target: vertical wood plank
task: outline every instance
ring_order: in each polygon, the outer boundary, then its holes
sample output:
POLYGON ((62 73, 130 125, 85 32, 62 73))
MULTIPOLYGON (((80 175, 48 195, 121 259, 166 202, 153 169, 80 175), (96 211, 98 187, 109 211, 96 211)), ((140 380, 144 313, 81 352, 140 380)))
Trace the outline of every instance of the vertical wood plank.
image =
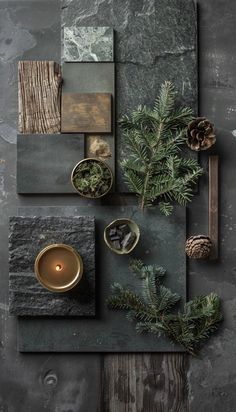
POLYGON ((60 132, 61 113, 61 85, 62 81, 60 65, 52 61, 20 61, 18 64, 18 93, 19 115, 19 132, 27 134, 28 133, 47 133, 47 134, 60 132))
POLYGON ((218 212, 219 204, 218 206, 219 200, 219 185, 218 181, 219 177, 218 178, 219 170, 219 156, 215 155, 211 155, 209 158, 209 236, 211 240, 213 245, 210 257, 211 261, 218 258, 218 228, 219 210, 218 212))
POLYGON ((187 398, 185 368, 186 364, 186 355, 177 353, 169 354, 129 354, 105 355, 104 359, 103 380, 103 390, 102 397, 103 403, 102 408, 103 412, 185 412, 187 407, 187 398))

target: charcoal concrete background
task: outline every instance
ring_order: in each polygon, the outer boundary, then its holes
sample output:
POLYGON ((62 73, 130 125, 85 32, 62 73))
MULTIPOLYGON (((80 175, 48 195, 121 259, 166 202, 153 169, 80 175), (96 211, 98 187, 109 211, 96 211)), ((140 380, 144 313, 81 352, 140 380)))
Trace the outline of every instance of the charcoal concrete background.
MULTIPOLYGON (((32 1, 30 7, 26 8, 27 1, 10 1, 6 2, 0 1, 0 80, 1 87, 0 100, 0 201, 1 212, 0 229, 0 412, 40 412, 44 411, 55 412, 90 412, 99 411, 101 359, 99 355, 86 356, 77 354, 50 355, 46 354, 21 355, 16 352, 16 323, 14 318, 8 316, 8 302, 7 225, 8 215, 15 213, 16 205, 48 205, 65 204, 78 205, 78 198, 67 198, 67 202, 56 196, 52 198, 17 198, 15 187, 16 179, 15 171, 16 111, 16 74, 15 60, 22 57, 29 58, 38 53, 44 53, 46 58, 57 58, 55 45, 58 29, 59 4, 53 0, 45 1, 32 1), (36 40, 34 31, 37 27, 41 34, 36 40), (8 8, 11 4, 13 11, 10 15, 8 8)), ((189 412, 234 412, 236 403, 236 355, 235 351, 236 335, 236 321, 235 317, 236 301, 235 224, 236 212, 234 205, 236 198, 235 169, 236 160, 236 92, 235 88, 236 72, 236 2, 232 0, 199 0, 199 13, 200 113, 209 117, 217 125, 217 144, 213 152, 219 153, 221 162, 221 192, 220 235, 221 257, 218 262, 189 264, 189 295, 217 291, 223 300, 225 321, 220 333, 205 346, 199 359, 189 358, 188 366, 189 412)), ((200 184, 200 196, 196 197, 189 213, 189 233, 205 233, 207 229, 207 175, 200 184)), ((201 157, 201 162, 207 167, 207 153, 201 157)))

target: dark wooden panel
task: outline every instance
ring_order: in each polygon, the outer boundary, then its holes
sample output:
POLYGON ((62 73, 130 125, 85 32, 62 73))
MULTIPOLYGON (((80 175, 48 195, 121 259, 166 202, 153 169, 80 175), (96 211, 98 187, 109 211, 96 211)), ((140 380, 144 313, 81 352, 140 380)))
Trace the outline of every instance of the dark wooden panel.
POLYGON ((217 155, 209 156, 209 236, 212 242, 213 246, 211 254, 209 259, 213 260, 218 258, 218 222, 219 218, 218 213, 218 204, 219 200, 218 197, 219 193, 218 184, 219 157, 217 155))
POLYGON ((62 123, 61 127, 63 132, 73 133, 73 132, 96 133, 111 133, 111 94, 107 93, 62 93, 62 123))
POLYGON ((20 61, 18 64, 18 93, 19 115, 19 129, 20 133, 56 133, 60 132, 60 110, 61 88, 61 70, 60 65, 52 61, 20 61))
POLYGON ((186 397, 187 399, 185 370, 186 364, 186 356, 183 354, 144 354, 138 355, 130 354, 108 355, 104 356, 103 379, 102 385, 103 405, 102 412, 186 412, 186 397))

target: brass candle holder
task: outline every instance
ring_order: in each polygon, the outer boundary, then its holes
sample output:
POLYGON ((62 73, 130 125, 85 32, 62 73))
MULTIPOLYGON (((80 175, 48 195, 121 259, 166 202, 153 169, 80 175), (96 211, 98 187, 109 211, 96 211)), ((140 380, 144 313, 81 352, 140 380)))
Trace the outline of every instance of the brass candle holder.
POLYGON ((74 250, 71 246, 63 244, 53 244, 46 247, 40 252, 36 258, 34 267, 36 276, 40 284, 47 289, 53 292, 64 292, 70 290, 76 286, 82 278, 83 272, 83 262, 81 257, 78 252, 74 250))

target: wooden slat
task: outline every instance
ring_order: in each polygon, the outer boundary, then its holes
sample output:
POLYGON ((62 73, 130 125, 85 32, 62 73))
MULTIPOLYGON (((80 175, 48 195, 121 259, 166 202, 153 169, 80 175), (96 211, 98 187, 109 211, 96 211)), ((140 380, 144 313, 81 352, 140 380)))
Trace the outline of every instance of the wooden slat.
POLYGON ((34 133, 51 134, 60 132, 60 117, 61 85, 62 81, 61 74, 61 70, 60 65, 52 61, 20 61, 18 64, 18 93, 19 115, 19 133, 34 133))
POLYGON ((187 398, 185 368, 186 364, 186 354, 172 353, 174 354, 130 354, 108 355, 104 356, 103 383, 103 403, 102 412, 182 412, 186 411, 187 398))
POLYGON ((211 254, 209 259, 213 260, 218 258, 218 228, 219 210, 218 212, 219 206, 219 187, 218 178, 219 170, 218 172, 219 166, 219 158, 217 155, 209 156, 209 236, 211 240, 213 245, 211 254))
POLYGON ((107 93, 62 93, 62 103, 61 126, 62 132, 69 133, 77 132, 90 133, 111 133, 112 129, 111 106, 111 94, 107 93))

